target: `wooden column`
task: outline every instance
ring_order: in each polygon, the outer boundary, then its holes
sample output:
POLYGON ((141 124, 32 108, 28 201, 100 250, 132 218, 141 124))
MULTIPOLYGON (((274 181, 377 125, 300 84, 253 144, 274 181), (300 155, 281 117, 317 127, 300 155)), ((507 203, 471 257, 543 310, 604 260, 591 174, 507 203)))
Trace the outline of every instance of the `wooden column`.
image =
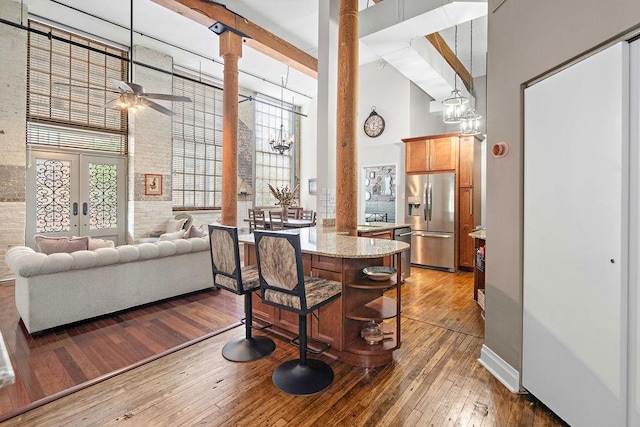
POLYGON ((238 163, 237 159, 238 147, 238 97, 239 93, 238 78, 238 61, 242 54, 242 39, 238 34, 227 31, 220 35, 220 43, 219 50, 224 62, 223 119, 222 200, 222 216, 221 221, 222 225, 237 226, 237 189, 238 163))
POLYGON ((357 182, 357 106, 359 55, 359 27, 358 0, 341 0, 339 14, 338 52, 337 95, 336 170, 336 230, 349 233, 351 235, 357 235, 357 197, 358 193, 357 182))

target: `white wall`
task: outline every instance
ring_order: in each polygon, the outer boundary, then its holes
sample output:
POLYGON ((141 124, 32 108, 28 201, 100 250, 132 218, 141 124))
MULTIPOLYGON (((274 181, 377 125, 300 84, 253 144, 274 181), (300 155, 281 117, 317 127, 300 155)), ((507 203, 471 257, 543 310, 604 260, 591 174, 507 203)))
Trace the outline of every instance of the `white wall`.
POLYGON ((300 205, 306 209, 317 211, 317 195, 309 195, 308 186, 308 180, 312 178, 317 178, 316 148, 317 140, 317 106, 315 98, 300 110, 308 117, 300 117, 300 142, 298 146, 300 153, 300 205))

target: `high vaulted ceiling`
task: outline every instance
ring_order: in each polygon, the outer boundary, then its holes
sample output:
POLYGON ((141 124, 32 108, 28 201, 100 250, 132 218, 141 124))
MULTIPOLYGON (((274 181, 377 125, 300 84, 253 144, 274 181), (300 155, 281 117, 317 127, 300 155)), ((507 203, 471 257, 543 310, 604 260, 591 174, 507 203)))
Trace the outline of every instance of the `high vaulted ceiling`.
MULTIPOLYGON (((473 19, 473 76, 485 75, 487 0, 359 0, 361 40, 360 45, 360 65, 378 61, 389 63, 414 82, 435 99, 441 99, 449 93, 454 83, 454 72, 424 36, 437 31, 451 49, 455 50, 454 34, 457 23, 457 56, 468 71, 471 67, 470 42, 470 23, 473 19)), ((175 65, 222 80, 223 64, 218 52, 218 36, 205 26, 178 14, 151 0, 135 0, 133 4, 134 43, 173 56, 175 65)), ((28 6, 30 15, 93 35, 127 47, 130 39, 130 0, 89 1, 83 0, 21 0, 28 6)), ((258 25, 310 55, 317 57, 318 47, 318 0, 221 0, 216 3, 258 25)), ((289 74, 284 100, 302 106, 317 95, 316 79, 246 46, 239 64, 240 72, 239 81, 241 86, 276 98, 280 97, 281 76, 289 74)), ((458 78, 458 88, 463 86, 458 78)))

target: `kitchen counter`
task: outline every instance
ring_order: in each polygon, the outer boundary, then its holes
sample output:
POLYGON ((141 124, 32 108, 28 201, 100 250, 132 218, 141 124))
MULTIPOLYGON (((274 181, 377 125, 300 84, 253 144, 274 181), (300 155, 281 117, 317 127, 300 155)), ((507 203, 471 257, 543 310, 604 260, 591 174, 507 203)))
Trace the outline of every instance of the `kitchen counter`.
POLYGON ((411 227, 411 224, 394 223, 384 222, 366 222, 362 224, 358 224, 357 229, 358 233, 362 233, 380 231, 387 231, 394 230, 400 228, 411 227))
MULTIPOLYGON (((403 242, 391 240, 364 238, 360 238, 336 232, 334 228, 310 227, 293 230, 285 230, 282 232, 289 233, 300 234, 301 248, 302 252, 317 255, 335 258, 375 258, 388 256, 396 254, 409 249, 409 244, 403 242)), ((254 234, 244 234, 238 236, 239 242, 253 244, 254 240, 254 234)), ((373 231, 381 229, 377 227, 372 227, 373 231)))
POLYGON ((477 230, 472 232, 467 235, 475 239, 479 239, 486 240, 486 229, 480 229, 482 230, 477 230))
POLYGON ((14 383, 15 376, 9 356, 1 333, 0 334, 0 388, 8 385, 14 383))

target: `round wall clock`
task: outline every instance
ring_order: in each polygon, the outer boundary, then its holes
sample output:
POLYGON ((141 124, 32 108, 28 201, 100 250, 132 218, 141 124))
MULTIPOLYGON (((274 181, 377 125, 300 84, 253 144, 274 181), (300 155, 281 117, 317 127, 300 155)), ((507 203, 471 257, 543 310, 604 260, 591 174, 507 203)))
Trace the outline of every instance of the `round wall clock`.
POLYGON ((372 107, 371 112, 367 118, 364 123, 364 131, 367 136, 372 137, 378 137, 384 130, 385 126, 385 122, 382 116, 375 112, 376 107, 372 107))

